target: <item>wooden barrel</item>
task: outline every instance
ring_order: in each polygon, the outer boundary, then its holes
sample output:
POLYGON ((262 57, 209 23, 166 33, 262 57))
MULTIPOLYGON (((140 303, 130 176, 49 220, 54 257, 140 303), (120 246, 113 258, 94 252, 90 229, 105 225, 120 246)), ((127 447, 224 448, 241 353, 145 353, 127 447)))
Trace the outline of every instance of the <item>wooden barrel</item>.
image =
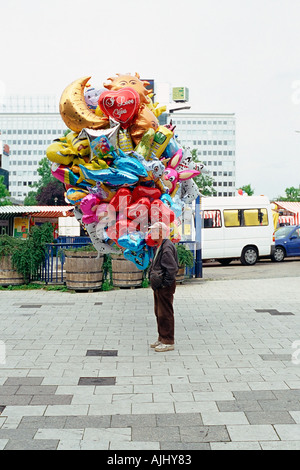
POLYGON ((21 285, 25 283, 23 276, 13 267, 12 262, 11 256, 3 256, 0 260, 0 285, 2 286, 17 285, 21 285))
POLYGON ((130 261, 123 257, 123 255, 113 254, 111 255, 112 269, 112 276, 113 286, 118 287, 126 287, 128 288, 139 287, 142 285, 143 275, 143 271, 138 269, 133 262, 130 261))
POLYGON ((97 257, 99 253, 92 251, 65 251, 66 261, 65 265, 66 273, 66 286, 71 289, 76 290, 96 290, 101 289, 103 277, 103 256, 97 257))
POLYGON ((180 267, 176 276, 176 282, 178 283, 182 283, 184 280, 185 271, 185 267, 180 267))

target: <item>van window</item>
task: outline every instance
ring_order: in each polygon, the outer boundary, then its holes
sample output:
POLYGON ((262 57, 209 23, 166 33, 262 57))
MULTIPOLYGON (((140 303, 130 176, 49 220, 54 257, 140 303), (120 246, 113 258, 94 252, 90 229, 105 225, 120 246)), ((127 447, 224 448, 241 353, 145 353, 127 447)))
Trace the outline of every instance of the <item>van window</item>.
POLYGON ((248 210, 244 210, 244 216, 245 226, 260 226, 260 225, 264 226, 268 225, 268 218, 267 209, 246 209, 248 210))
POLYGON ((233 210, 225 210, 223 211, 224 217, 224 223, 226 227, 237 227, 243 225, 242 220, 242 210, 235 209, 233 210))
POLYGON ((208 211, 210 210, 204 210, 203 213, 203 217, 204 221, 203 226, 205 228, 218 228, 222 226, 221 219, 221 215, 220 210, 214 210, 208 211))
POLYGON ((223 210, 224 218, 224 223, 226 227, 252 226, 268 226, 268 216, 267 209, 234 209, 232 210, 223 210))

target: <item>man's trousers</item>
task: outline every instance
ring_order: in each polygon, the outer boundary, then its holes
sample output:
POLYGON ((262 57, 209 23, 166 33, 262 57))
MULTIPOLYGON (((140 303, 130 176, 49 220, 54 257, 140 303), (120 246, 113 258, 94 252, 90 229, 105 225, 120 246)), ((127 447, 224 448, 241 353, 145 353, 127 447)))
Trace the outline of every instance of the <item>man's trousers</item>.
POLYGON ((154 290, 154 311, 156 316, 158 332, 158 339, 161 343, 166 344, 174 344, 174 314, 173 305, 174 295, 176 287, 176 280, 169 286, 164 287, 154 290))

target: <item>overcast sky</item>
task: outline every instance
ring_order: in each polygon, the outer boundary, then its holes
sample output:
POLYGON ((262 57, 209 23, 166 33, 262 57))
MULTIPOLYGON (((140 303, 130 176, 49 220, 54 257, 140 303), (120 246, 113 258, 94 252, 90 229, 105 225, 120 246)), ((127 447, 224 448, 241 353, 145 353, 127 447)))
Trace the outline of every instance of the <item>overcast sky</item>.
POLYGON ((173 86, 189 87, 191 112, 216 113, 236 113, 236 149, 237 185, 251 184, 256 195, 263 194, 273 198, 283 195, 287 187, 300 185, 300 132, 300 90, 300 0, 290 0, 90 0, 86 2, 77 0, 0 0, 1 27, 0 32, 0 96, 13 94, 18 95, 39 93, 60 95, 66 86, 77 78, 92 75, 91 85, 101 88, 104 81, 117 73, 138 72, 144 78, 152 78, 159 82, 168 82, 173 86))

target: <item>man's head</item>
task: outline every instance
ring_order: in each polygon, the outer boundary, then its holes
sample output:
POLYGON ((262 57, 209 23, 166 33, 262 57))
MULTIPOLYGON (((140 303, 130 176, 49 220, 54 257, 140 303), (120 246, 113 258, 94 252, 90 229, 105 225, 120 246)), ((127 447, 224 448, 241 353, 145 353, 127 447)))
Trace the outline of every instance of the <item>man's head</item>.
POLYGON ((157 244, 160 245, 164 239, 168 238, 170 233, 170 230, 165 223, 161 222, 156 222, 150 227, 151 233, 151 238, 153 241, 157 241, 157 244))

